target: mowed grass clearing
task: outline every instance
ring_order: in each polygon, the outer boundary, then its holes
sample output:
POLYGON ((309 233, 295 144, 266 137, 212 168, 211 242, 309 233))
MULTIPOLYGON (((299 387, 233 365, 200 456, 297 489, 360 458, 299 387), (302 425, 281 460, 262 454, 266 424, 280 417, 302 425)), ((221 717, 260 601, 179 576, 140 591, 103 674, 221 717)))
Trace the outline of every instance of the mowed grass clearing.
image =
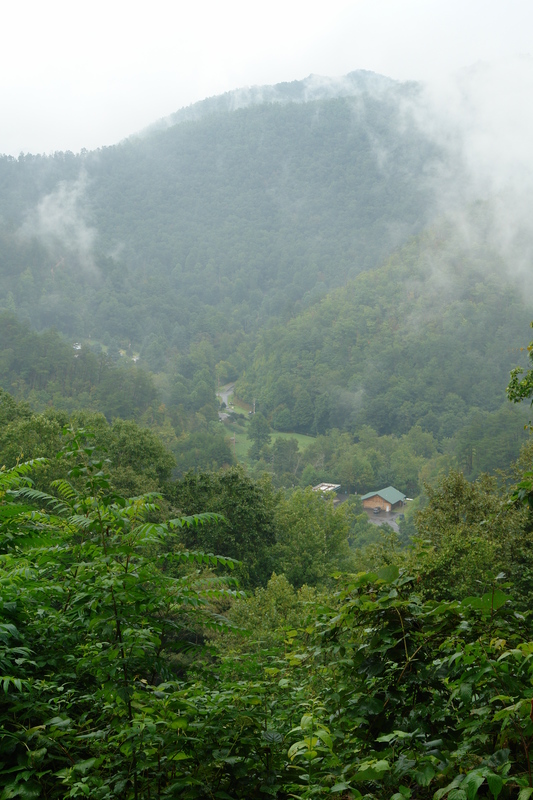
MULTIPOLYGON (((237 461, 241 463, 250 464, 248 456, 248 451, 252 444, 251 440, 247 438, 248 424, 247 419, 244 427, 236 424, 228 426, 228 435, 230 442, 230 446, 236 457, 237 461), (235 436, 235 443, 232 441, 235 436)), ((271 445, 278 439, 296 439, 301 453, 314 441, 314 437, 302 434, 273 431, 271 435, 272 440, 271 445)), ((235 404, 235 410, 237 410, 237 404, 235 404)))
POLYGON ((300 451, 304 451, 315 439, 314 437, 308 435, 293 433, 273 431, 271 435, 272 435, 272 444, 277 438, 284 439, 296 439, 298 443, 300 451))
POLYGON ((229 396, 229 405, 232 406, 237 413, 241 413, 248 417, 249 412, 253 410, 253 407, 249 404, 246 403, 235 395, 233 394, 229 396))

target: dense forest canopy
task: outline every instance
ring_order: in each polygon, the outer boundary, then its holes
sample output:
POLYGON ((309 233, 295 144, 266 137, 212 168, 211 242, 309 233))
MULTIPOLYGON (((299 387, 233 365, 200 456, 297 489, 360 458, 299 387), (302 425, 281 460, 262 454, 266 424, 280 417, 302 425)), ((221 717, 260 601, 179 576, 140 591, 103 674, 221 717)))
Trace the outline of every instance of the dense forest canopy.
POLYGON ((530 311, 520 286, 509 281, 502 287, 502 264, 480 238, 475 247, 454 240, 444 227, 436 227, 413 240, 378 269, 364 272, 345 288, 334 291, 286 324, 274 327, 260 336, 250 367, 237 385, 237 390, 245 399, 255 396, 261 407, 289 429, 322 433, 333 427, 354 430, 362 424, 372 425, 380 434, 405 433, 417 423, 440 439, 451 437, 462 424, 471 407, 492 411, 503 403, 510 364, 521 357, 516 344, 527 324, 530 311))
POLYGON ((431 197, 422 175, 429 165, 442 156, 404 110, 403 101, 414 90, 410 85, 387 83, 352 96, 283 104, 265 104, 212 114, 90 153, 0 159, 0 213, 3 261, 0 271, 2 296, 12 298, 17 311, 41 329, 54 324, 73 337, 130 340, 138 350, 158 337, 182 349, 202 333, 216 340, 256 329, 268 320, 293 311, 293 305, 343 282, 364 269, 375 267, 397 244, 422 227, 431 212, 431 197))

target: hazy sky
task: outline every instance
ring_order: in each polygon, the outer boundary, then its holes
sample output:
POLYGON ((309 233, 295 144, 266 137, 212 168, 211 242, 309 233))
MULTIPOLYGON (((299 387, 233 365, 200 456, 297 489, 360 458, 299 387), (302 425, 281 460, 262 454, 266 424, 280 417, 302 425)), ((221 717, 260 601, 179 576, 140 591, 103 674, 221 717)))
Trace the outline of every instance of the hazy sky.
POLYGON ((494 62, 532 53, 533 3, 523 0, 269 0, 268 4, 243 0, 150 0, 95 0, 91 3, 77 3, 70 0, 19 0, 3 7, 0 59, 0 152, 9 153, 91 149, 115 142, 190 103, 237 87, 300 79, 312 73, 335 77, 357 69, 368 69, 396 78, 441 82, 450 75, 481 60, 494 62))

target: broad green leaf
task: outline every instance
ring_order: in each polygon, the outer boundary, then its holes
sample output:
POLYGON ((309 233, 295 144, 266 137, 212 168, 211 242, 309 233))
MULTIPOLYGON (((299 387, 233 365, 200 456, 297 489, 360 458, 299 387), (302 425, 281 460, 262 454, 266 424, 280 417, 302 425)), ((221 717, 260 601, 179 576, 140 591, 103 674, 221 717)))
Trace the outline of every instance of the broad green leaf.
POLYGON ((300 724, 301 729, 304 731, 312 729, 313 725, 313 719, 312 715, 304 714, 301 719, 300 724))
POLYGON ((300 752, 306 749, 307 745, 304 741, 299 741, 291 746, 288 751, 288 756, 291 760, 300 752))
POLYGON ((485 782, 485 777, 477 772, 473 772, 466 775, 461 785, 461 789, 467 792, 467 800, 474 800, 480 787, 485 782))
POLYGON ((353 779, 354 780, 358 781, 381 780, 384 773, 390 769, 389 763, 385 760, 381 760, 377 761, 370 761, 361 763, 357 772, 353 779))
POLYGON ((394 565, 389 565, 379 569, 377 573, 378 579, 386 583, 391 583, 399 577, 399 570, 398 566, 394 565))
POLYGON ((487 773, 486 777, 489 788, 495 800, 497 799, 503 787, 504 782, 501 776, 495 773, 487 773))
POLYGON ((509 596, 504 594, 500 589, 497 589, 492 592, 485 593, 482 597, 475 597, 473 596, 464 598, 461 603, 461 607, 466 608, 470 608, 478 610, 485 614, 496 611, 504 605, 510 598, 509 596))
POLYGON ((172 720, 169 725, 170 729, 175 730, 185 730, 188 726, 188 718, 183 716, 182 717, 178 717, 172 720))
POLYGON ((396 731, 392 733, 387 734, 380 736, 375 740, 379 742, 383 742, 387 743, 397 738, 397 736, 396 731))
POLYGON ((436 773, 432 765, 428 763, 424 765, 423 769, 416 772, 415 774, 415 778, 419 786, 428 787, 436 773))
POLYGON ((471 683, 461 683, 459 687, 458 694, 461 700, 466 703, 470 701, 472 697, 472 693, 473 689, 471 683))
POLYGON ((187 760, 191 757, 184 752, 178 752, 168 757, 169 762, 170 761, 178 761, 187 760))
MULTIPOLYGON (((484 605, 481 597, 473 596, 469 596, 464 598, 461 603, 461 607, 465 609, 468 608, 472 608, 478 610, 484 609, 484 605)), ((489 604, 486 608, 490 608, 489 604)))
POLYGON ((93 767, 97 760, 96 758, 92 758, 81 762, 77 762, 74 766, 74 770, 83 774, 93 767))
POLYGON ((24 783, 14 783, 6 785, 4 788, 1 796, 3 800, 10 800, 13 798, 21 798, 21 800, 33 800, 41 795, 40 787, 36 783, 30 782, 26 782, 24 783))
POLYGON ((492 604, 495 611, 502 607, 507 601, 511 599, 510 597, 500 590, 496 589, 492 596, 492 604))
POLYGON ((326 746, 328 749, 332 750, 333 746, 332 736, 325 730, 322 728, 317 731, 317 735, 326 746))

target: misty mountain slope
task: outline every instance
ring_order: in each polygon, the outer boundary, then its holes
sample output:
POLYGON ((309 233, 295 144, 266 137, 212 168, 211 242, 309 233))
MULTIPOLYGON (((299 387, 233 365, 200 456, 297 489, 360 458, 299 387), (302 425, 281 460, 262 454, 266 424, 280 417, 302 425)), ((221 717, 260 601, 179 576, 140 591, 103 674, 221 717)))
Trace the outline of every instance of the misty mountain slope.
POLYGON ((380 268, 363 273, 344 288, 335 291, 286 324, 263 333, 254 353, 252 366, 236 385, 243 398, 255 397, 261 410, 270 415, 276 428, 320 433, 334 427, 353 431, 366 423, 382 434, 405 433, 418 424, 441 440, 451 437, 463 424, 473 408, 493 412, 504 403, 510 369, 524 359, 519 350, 533 313, 533 304, 526 301, 520 286, 510 280, 502 261, 471 228, 468 242, 445 224, 414 239, 380 268))
POLYGON ((225 331, 232 336, 260 329, 274 318, 292 314, 296 303, 307 303, 362 271, 377 266, 389 252, 428 222, 433 209, 430 174, 443 155, 419 130, 403 105, 414 87, 383 80, 386 88, 374 89, 380 76, 374 76, 364 91, 360 86, 356 96, 284 104, 269 103, 207 116, 88 154, 0 160, 0 246, 9 256, 0 259, 0 288, 5 306, 30 320, 39 329, 54 323, 70 336, 130 340, 139 347, 158 337, 181 349, 200 335, 212 336, 214 344, 225 331))
POLYGON ((363 93, 378 95, 400 86, 399 82, 385 76, 366 70, 357 70, 340 77, 328 77, 312 74, 304 79, 270 85, 264 85, 239 88, 192 104, 158 121, 147 129, 146 133, 188 121, 196 121, 207 116, 228 112, 247 107, 269 103, 282 104, 307 102, 348 96, 353 97, 363 93))
POLYGON ((174 268, 177 262, 187 274, 206 267, 205 261, 211 258, 222 279, 242 272, 241 278, 250 281, 250 269, 267 287, 279 278, 284 285, 292 281, 295 258, 301 267, 313 258, 331 280, 340 268, 358 271, 376 264, 388 250, 425 221, 429 191, 422 178, 429 161, 438 154, 413 125, 408 126, 397 106, 397 98, 377 99, 367 95, 364 100, 347 98, 284 106, 264 105, 174 127, 149 138, 104 151, 86 163, 91 179, 88 189, 98 227, 111 243, 114 238, 135 244, 136 254, 157 259, 163 268, 174 268), (340 262, 336 267, 329 262, 333 256, 340 262))
POLYGON ((0 224, 5 227, 7 225, 18 228, 43 199, 57 191, 62 181, 71 184, 78 180, 83 162, 83 156, 68 152, 59 152, 52 155, 22 154, 17 158, 0 154, 0 224))

